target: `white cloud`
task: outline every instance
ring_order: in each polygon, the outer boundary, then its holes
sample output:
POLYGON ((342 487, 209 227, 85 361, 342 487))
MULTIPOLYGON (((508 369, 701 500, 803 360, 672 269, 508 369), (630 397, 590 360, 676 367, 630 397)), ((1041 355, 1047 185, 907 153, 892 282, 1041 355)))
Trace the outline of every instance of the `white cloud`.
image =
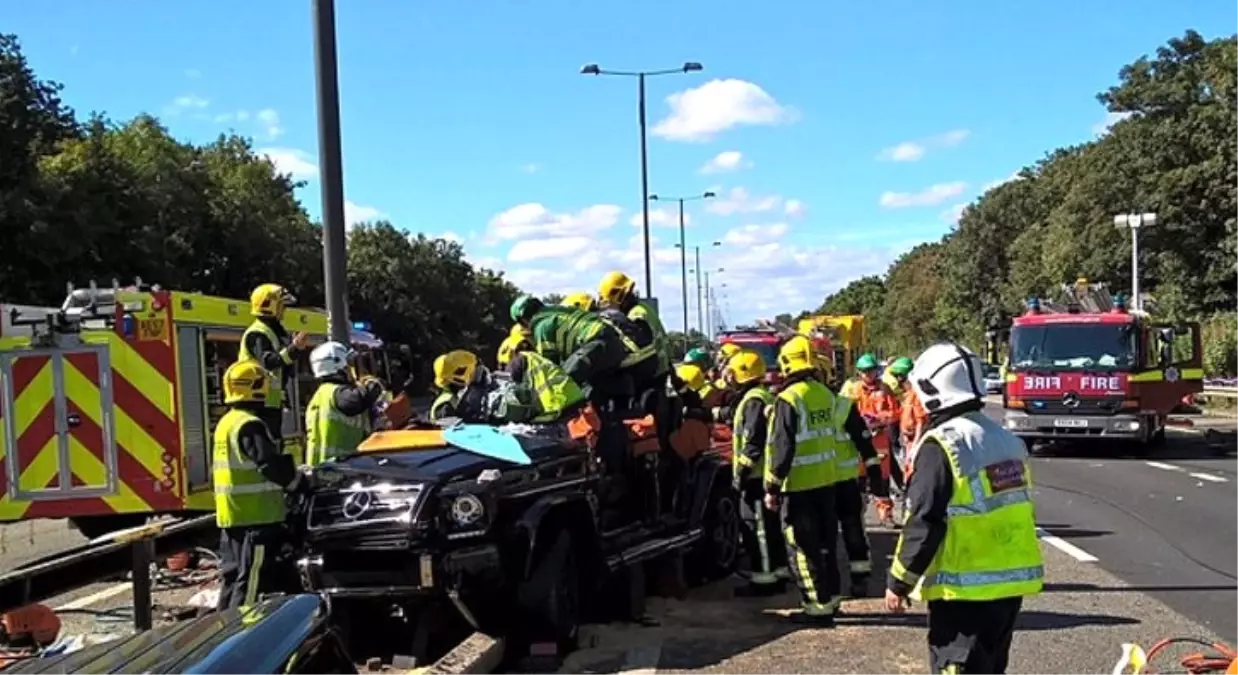
POLYGON ((793 122, 797 116, 794 110, 783 106, 757 84, 738 79, 715 79, 700 86, 670 95, 665 99, 672 112, 653 127, 652 134, 671 141, 698 142, 708 141, 718 134, 738 126, 766 126, 793 122))
POLYGON ((290 174, 295 180, 305 180, 317 178, 318 174, 318 168, 315 158, 307 152, 298 149, 272 147, 256 149, 257 154, 266 156, 275 166, 278 171, 283 174, 290 174))
POLYGON ((724 244, 743 246, 749 246, 766 243, 782 238, 789 229, 787 223, 775 223, 771 224, 751 224, 731 229, 726 232, 722 240, 724 244))
POLYGON ((589 206, 574 213, 554 213, 539 203, 525 203, 513 207, 493 217, 488 224, 488 237, 494 240, 507 240, 544 237, 569 237, 598 233, 611 227, 617 223, 622 213, 622 208, 616 205, 604 204, 589 206))
POLYGON ((266 108, 258 111, 255 115, 256 121, 261 125, 263 130, 268 138, 272 139, 276 138, 284 133, 278 113, 275 109, 266 108))
POLYGON ((776 195, 754 196, 745 187, 737 187, 724 194, 719 190, 714 190, 718 197, 707 202, 706 210, 712 213, 725 216, 740 213, 756 213, 770 211, 778 208, 783 205, 782 197, 776 195))
POLYGON ((754 163, 745 160, 742 153, 738 151, 722 151, 710 160, 703 166, 698 171, 703 174, 712 174, 732 172, 743 169, 751 168, 754 163))
POLYGON ((940 219, 953 225, 957 223, 961 217, 962 214, 968 205, 967 203, 959 203, 952 206, 948 209, 940 214, 940 219))
POLYGON ((1112 126, 1132 116, 1133 112, 1107 112, 1103 119, 1093 126, 1092 131, 1097 134, 1102 135, 1109 132, 1112 126))
POLYGON ((205 109, 209 104, 209 100, 193 94, 187 94, 175 98, 167 109, 167 114, 174 116, 187 111, 199 111, 205 109))
POLYGON ((794 218, 802 217, 806 213, 807 209, 803 202, 797 199, 787 199, 784 205, 784 213, 788 216, 794 218))
POLYGON ((465 239, 453 231, 449 230, 435 236, 446 241, 463 244, 465 239))
POLYGON ((584 252, 595 244, 591 237, 577 236, 570 237, 558 237, 539 239, 523 239, 515 243, 508 252, 507 259, 513 262, 526 262, 535 260, 572 258, 584 252))
POLYGON ((969 130, 963 129, 957 129, 940 134, 912 141, 905 141, 893 146, 883 149, 877 158, 884 161, 905 162, 916 161, 924 157, 929 149, 942 149, 956 146, 964 141, 970 134, 969 130))
MULTIPOLYGON (((649 220, 651 227, 657 226, 664 227, 678 227, 679 223, 678 207, 651 208, 649 212, 649 220)), ((632 226, 639 227, 643 226, 643 212, 638 211, 630 217, 629 221, 632 226)), ((686 227, 692 225, 692 214, 685 211, 684 216, 684 223, 686 227)))
POLYGON ((385 217, 385 214, 375 207, 357 204, 351 201, 346 200, 344 206, 344 217, 346 226, 373 221, 385 217))
POLYGON ((983 188, 981 192, 983 193, 1004 184, 1021 179, 1020 172, 1016 171, 1005 178, 988 183, 983 188))
POLYGON ((887 191, 882 193, 879 200, 880 206, 889 209, 936 205, 962 194, 969 186, 964 182, 953 182, 936 184, 918 192, 897 192, 887 191))

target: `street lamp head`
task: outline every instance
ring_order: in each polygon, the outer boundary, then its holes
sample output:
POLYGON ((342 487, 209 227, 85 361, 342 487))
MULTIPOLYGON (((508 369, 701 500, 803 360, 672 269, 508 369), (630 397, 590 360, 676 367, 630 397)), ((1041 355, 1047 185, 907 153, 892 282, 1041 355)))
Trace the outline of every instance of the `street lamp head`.
POLYGON ((580 74, 589 75, 601 75, 601 70, 597 63, 594 63, 583 65, 580 71, 580 74))
POLYGON ((715 193, 711 191, 707 191, 703 193, 702 197, 707 199, 716 197, 715 193))
POLYGON ((703 70, 702 64, 695 62, 685 62, 682 68, 684 73, 694 72, 698 72, 703 70))
POLYGON ((717 247, 722 245, 722 242, 720 241, 713 241, 711 245, 717 247))
POLYGON ((659 199, 658 195, 656 194, 650 194, 648 198, 649 201, 658 201, 659 199))

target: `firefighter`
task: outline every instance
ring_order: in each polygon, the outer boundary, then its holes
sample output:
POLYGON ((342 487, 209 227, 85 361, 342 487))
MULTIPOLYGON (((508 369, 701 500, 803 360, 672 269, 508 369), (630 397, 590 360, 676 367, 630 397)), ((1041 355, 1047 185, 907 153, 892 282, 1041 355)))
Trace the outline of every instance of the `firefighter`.
POLYGON ((792 575, 800 591, 803 612, 793 616, 795 621, 822 627, 832 627, 839 602, 840 578, 835 554, 838 529, 836 508, 835 485, 841 478, 835 459, 836 443, 834 394, 814 376, 817 366, 810 341, 801 335, 785 341, 779 352, 779 367, 786 380, 775 401, 769 427, 764 499, 766 508, 780 513, 792 575))
POLYGON ((245 360, 232 364, 223 375, 223 391, 228 411, 220 420, 213 434, 213 473, 216 519, 221 535, 220 543, 222 584, 218 605, 220 610, 253 604, 260 593, 279 590, 282 580, 274 565, 275 558, 286 540, 285 526, 286 512, 285 494, 309 488, 308 476, 298 473, 292 457, 283 452, 261 415, 271 390, 271 378, 257 361, 245 360))
MULTIPOLYGON (((306 464, 312 466, 351 454, 374 429, 371 413, 387 392, 377 378, 365 376, 359 380, 348 370, 351 350, 340 342, 329 341, 313 349, 310 355, 310 368, 319 385, 307 407, 305 425, 307 435, 306 452, 306 464)), ((409 396, 413 385, 410 378, 402 387, 409 396)))
POLYGON ((573 308, 589 312, 594 312, 598 310, 597 301, 594 296, 586 292, 571 293, 562 300, 560 306, 573 308))
POLYGON ((835 504, 847 556, 850 581, 850 595, 857 598, 868 597, 872 567, 869 544, 864 522, 865 512, 865 487, 878 499, 888 499, 888 491, 881 472, 881 460, 872 442, 871 432, 851 399, 841 395, 834 398, 838 469, 841 475, 835 489, 835 504))
MULTIPOLYGON (((902 485, 902 473, 891 456, 894 444, 892 440, 900 415, 899 402, 895 395, 880 378, 881 368, 875 357, 870 352, 861 356, 854 365, 859 377, 852 389, 850 395, 873 434, 873 443, 881 459, 883 491, 888 494, 891 477, 901 489, 902 485)), ((893 526, 893 500, 888 497, 877 497, 876 504, 879 519, 887 526, 893 526)))
POLYGON ((251 314, 255 319, 242 335, 237 361, 254 360, 259 362, 271 378, 270 393, 260 413, 277 441, 282 440, 283 412, 286 391, 295 381, 295 363, 298 356, 308 345, 308 335, 301 331, 290 336, 282 323, 286 307, 295 302, 295 298, 283 287, 272 283, 257 286, 251 294, 251 314))
POLYGON ((520 419, 509 416, 504 421, 525 421, 541 424, 556 422, 586 406, 587 399, 582 389, 557 364, 533 351, 528 343, 521 343, 517 348, 508 366, 512 381, 526 392, 532 404, 527 415, 522 415, 520 419))
POLYGON ((466 350, 455 350, 438 356, 433 365, 434 382, 440 392, 431 405, 429 417, 431 422, 437 423, 445 418, 457 418, 464 422, 479 423, 486 421, 485 400, 493 385, 488 370, 480 364, 476 355, 466 350))
POLYGON ((695 365, 708 374, 714 368, 715 363, 711 355, 708 350, 702 347, 696 347, 687 351, 683 360, 683 364, 690 364, 695 365))
POLYGON ((1043 587, 1043 562, 1035 525, 1029 458, 1023 442, 983 414, 982 359, 964 347, 949 343, 932 346, 918 357, 909 378, 929 414, 929 426, 917 452, 909 495, 912 506, 895 551, 887 580, 886 605, 891 612, 904 612, 916 583, 922 583, 919 595, 928 605, 930 667, 937 673, 1005 673, 1014 627, 1024 597, 1040 593, 1043 587))
POLYGON ((736 596, 766 596, 783 592, 788 575, 786 547, 777 512, 764 508, 768 419, 768 409, 774 405, 774 396, 763 383, 766 367, 760 354, 751 351, 738 353, 726 364, 736 383, 738 401, 732 422, 732 463, 734 487, 740 494, 743 525, 742 539, 751 563, 752 570, 748 585, 735 589, 736 596))
POLYGON ((605 275, 599 284, 599 296, 606 305, 617 310, 649 334, 650 341, 657 353, 659 374, 668 374, 671 368, 666 334, 657 312, 645 301, 640 299, 635 289, 635 281, 622 272, 614 271, 605 275))
POLYGON ((506 370, 514 356, 518 353, 532 348, 531 334, 527 327, 517 324, 512 327, 508 337, 501 343, 498 350, 497 361, 499 367, 506 370))

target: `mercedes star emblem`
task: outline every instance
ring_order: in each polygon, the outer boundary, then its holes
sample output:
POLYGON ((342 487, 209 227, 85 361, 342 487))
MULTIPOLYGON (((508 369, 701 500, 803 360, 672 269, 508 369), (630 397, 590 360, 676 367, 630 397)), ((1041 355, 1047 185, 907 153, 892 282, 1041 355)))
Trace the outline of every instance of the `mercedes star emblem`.
POLYGON ((364 514, 371 508, 374 499, 372 493, 368 491, 351 492, 345 499, 342 506, 342 513, 344 517, 350 520, 355 520, 364 514))
POLYGON ((1075 392, 1068 392, 1063 395, 1062 402, 1065 406, 1072 408, 1078 407, 1080 403, 1078 396, 1075 392))

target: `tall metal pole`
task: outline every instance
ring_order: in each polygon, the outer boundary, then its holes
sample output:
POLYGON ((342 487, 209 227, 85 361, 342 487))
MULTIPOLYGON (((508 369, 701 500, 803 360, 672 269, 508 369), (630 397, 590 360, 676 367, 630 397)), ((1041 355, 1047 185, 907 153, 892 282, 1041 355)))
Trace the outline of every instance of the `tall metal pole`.
POLYGON ((709 272, 705 272, 705 293, 706 315, 706 336, 708 340, 712 342, 713 335, 712 322, 713 322, 711 302, 712 298, 711 290, 709 284, 709 272))
POLYGON ((1139 228, 1136 224, 1131 227, 1132 269, 1132 304, 1138 310, 1142 310, 1139 282, 1139 228))
POLYGON ((337 61, 334 0, 313 0, 319 147, 319 161, 323 224, 324 272, 324 286, 331 336, 333 340, 348 344, 351 325, 348 317, 346 267, 346 240, 344 214, 337 61))
POLYGON ((679 213, 679 227, 681 259, 681 287, 683 323, 683 330, 686 340, 688 339, 689 329, 688 291, 687 282, 686 251, 685 227, 684 214, 684 199, 678 199, 679 213))
POLYGON ((695 258, 696 291, 698 315, 698 329, 704 334, 705 329, 704 320, 704 308, 702 302, 702 287, 701 278, 702 272, 700 258, 700 246, 694 246, 695 258))
POLYGON ((643 221, 643 238, 645 273, 645 297, 650 300, 653 296, 652 287, 651 250, 649 212, 649 201, 646 124, 646 100, 645 73, 638 74, 639 92, 639 117, 642 197, 643 221))

